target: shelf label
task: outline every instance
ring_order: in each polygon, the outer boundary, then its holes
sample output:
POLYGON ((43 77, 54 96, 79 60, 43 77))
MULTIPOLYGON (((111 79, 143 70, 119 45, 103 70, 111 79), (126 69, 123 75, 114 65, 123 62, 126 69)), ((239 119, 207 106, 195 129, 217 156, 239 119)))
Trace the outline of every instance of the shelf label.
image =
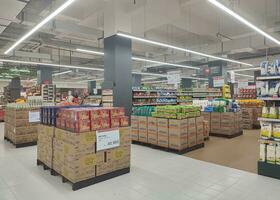
POLYGON ((29 111, 29 122, 32 122, 30 123, 35 122, 40 122, 40 112, 38 111, 29 111))
POLYGON ((120 138, 119 129, 109 129, 111 130, 101 131, 96 131, 96 141, 97 151, 100 151, 117 147, 121 146, 120 145, 120 138))

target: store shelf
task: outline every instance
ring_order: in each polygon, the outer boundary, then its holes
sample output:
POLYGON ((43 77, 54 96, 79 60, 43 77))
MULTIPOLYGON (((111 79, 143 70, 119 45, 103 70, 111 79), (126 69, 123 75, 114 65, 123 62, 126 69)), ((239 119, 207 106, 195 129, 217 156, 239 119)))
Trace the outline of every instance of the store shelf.
POLYGON ((165 105, 175 105, 178 103, 176 102, 174 103, 149 103, 137 104, 133 104, 133 106, 150 106, 165 105))
POLYGON ((260 81, 263 80, 280 80, 280 76, 265 76, 261 77, 258 77, 255 79, 260 81))
POLYGON ((148 98, 177 98, 177 96, 134 96, 133 98, 139 99, 148 98))
POLYGON ((280 101, 280 97, 259 97, 256 99, 267 101, 280 101))
POLYGON ((273 122, 279 122, 280 124, 280 119, 264 118, 258 118, 258 121, 273 122))

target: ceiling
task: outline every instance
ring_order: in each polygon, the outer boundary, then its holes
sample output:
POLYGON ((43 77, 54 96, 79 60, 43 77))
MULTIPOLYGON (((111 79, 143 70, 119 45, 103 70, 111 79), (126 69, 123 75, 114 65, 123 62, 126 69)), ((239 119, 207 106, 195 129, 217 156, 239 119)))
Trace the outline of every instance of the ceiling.
MULTIPOLYGON (((4 56, 3 52, 9 48, 13 43, 50 13, 54 9, 65 1, 63 0, 1 0, 0 15, 0 57, 14 59, 69 64, 90 67, 103 68, 103 57, 76 52, 77 48, 91 49, 103 51, 103 39, 107 32, 107 24, 112 20, 121 27, 121 31, 129 32, 133 35, 147 38, 206 53, 247 62, 257 66, 261 60, 276 58, 280 53, 280 47, 268 41, 261 36, 216 8, 205 0, 142 0, 77 0, 50 23, 46 25, 17 48, 13 55, 4 56), (113 9, 113 13, 107 12, 113 9)), ((224 4, 228 6, 253 23, 275 37, 280 39, 280 0, 219 0, 224 4)), ((139 56, 160 61, 175 63, 189 63, 194 62, 198 65, 209 61, 204 57, 182 53, 170 49, 133 42, 133 54, 139 56)), ((69 80, 78 81, 95 78, 103 77, 102 72, 89 72, 81 70, 55 77, 55 79, 62 81, 69 80)), ((140 71, 150 71, 160 73, 164 73, 170 70, 174 70, 174 67, 163 66, 149 69, 145 68, 147 63, 133 62, 133 69, 140 71)), ((235 69, 245 67, 228 63, 226 69, 235 69)), ((195 74, 193 70, 183 69, 182 73, 189 76, 195 74)), ((252 71, 241 73, 253 75, 252 71)), ((56 68, 57 73, 65 70, 56 68)), ((35 74, 30 74, 30 80, 35 74)))

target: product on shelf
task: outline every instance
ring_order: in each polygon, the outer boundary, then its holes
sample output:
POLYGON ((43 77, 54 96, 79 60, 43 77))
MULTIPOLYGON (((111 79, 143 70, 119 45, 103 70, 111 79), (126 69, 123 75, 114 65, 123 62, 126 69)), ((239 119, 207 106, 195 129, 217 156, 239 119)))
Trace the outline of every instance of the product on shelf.
POLYGON ((249 86, 246 88, 240 88, 238 92, 238 98, 241 99, 256 99, 257 95, 256 97, 257 93, 256 88, 255 86, 249 86))
POLYGON ((237 101, 240 106, 243 107, 260 107, 260 108, 264 106, 264 101, 255 99, 245 99, 247 100, 243 99, 245 100, 239 100, 237 101))
POLYGON ((231 89, 229 85, 224 85, 222 88, 222 97, 226 99, 230 99, 231 97, 231 89))
POLYGON ((102 90, 102 101, 103 107, 112 107, 113 105, 113 90, 111 89, 106 89, 102 90))
POLYGON ((140 106, 136 107, 133 107, 132 110, 132 114, 136 116, 152 116, 152 112, 156 111, 155 110, 155 106, 140 106))

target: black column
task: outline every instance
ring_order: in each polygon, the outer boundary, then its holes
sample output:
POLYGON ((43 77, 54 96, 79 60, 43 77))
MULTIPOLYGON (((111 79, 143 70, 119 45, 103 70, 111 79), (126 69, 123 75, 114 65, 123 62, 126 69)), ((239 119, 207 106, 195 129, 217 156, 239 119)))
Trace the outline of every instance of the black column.
POLYGON ((94 89, 96 89, 96 81, 88 81, 88 89, 89 95, 94 95, 94 89))
POLYGON ((40 66, 38 66, 37 75, 37 84, 41 85, 42 84, 49 83, 47 84, 52 84, 52 75, 53 71, 52 68, 48 67, 40 66))
POLYGON ((192 88, 192 80, 191 79, 183 78, 181 80, 181 87, 184 88, 192 88))
POLYGON ((113 89, 113 98, 114 106, 121 107, 125 107, 126 115, 130 116, 132 108, 132 61, 131 57, 132 55, 131 44, 131 40, 126 38, 121 37, 114 35, 104 39, 104 48, 105 52, 104 65, 104 82, 102 86, 103 89, 113 89))
POLYGON ((132 86, 135 87, 140 87, 141 85, 141 75, 139 74, 132 74, 132 86))

